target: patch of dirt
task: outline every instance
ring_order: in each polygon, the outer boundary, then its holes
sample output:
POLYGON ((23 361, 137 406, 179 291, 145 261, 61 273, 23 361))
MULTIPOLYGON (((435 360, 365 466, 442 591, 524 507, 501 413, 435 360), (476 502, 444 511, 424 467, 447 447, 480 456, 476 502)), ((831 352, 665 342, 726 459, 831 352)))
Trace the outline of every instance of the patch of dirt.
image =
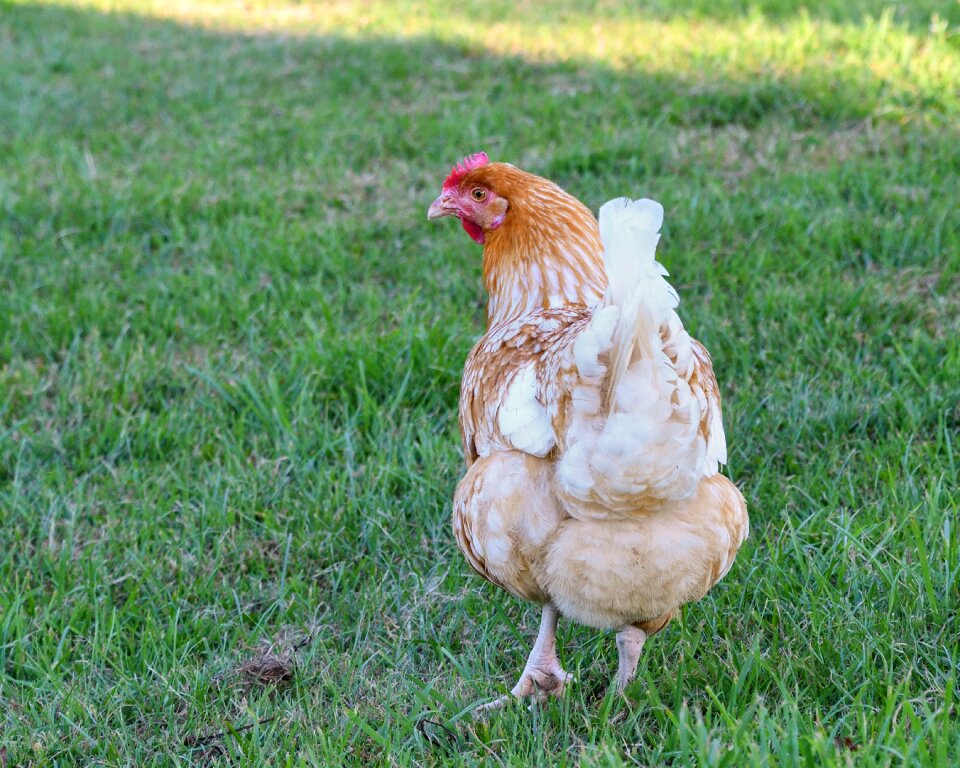
POLYGON ((293 677, 294 665, 289 655, 285 654, 281 656, 269 652, 265 652, 258 655, 237 667, 235 673, 250 681, 266 685, 278 685, 289 682, 293 677))
POLYGON ((298 654, 311 643, 318 629, 313 627, 309 632, 284 627, 274 640, 262 644, 254 651, 252 656, 218 676, 217 680, 238 680, 247 691, 254 685, 282 687, 292 681, 298 662, 298 654))

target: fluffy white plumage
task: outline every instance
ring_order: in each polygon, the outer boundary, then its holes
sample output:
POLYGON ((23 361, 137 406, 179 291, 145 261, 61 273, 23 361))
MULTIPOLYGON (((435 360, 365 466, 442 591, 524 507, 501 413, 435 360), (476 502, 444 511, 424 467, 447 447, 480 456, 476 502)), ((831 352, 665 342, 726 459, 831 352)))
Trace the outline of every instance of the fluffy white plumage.
MULTIPOLYGON (((660 503, 691 498, 700 479, 717 473, 717 461, 725 458, 722 429, 709 448, 699 428, 707 404, 701 391, 693 391, 685 376, 696 352, 675 311, 679 301, 676 292, 664 278, 667 272, 654 258, 664 211, 655 201, 621 198, 606 203, 600 210, 599 222, 609 283, 603 306, 596 312, 587 330, 576 340, 575 355, 581 379, 573 394, 571 424, 566 436, 566 449, 558 464, 559 491, 569 515, 580 518, 627 516, 660 503)), ((711 422, 719 422, 719 409, 711 415, 711 422)))
POLYGON ((528 365, 519 369, 511 381, 497 415, 498 426, 503 436, 515 449, 537 456, 543 457, 555 446, 555 438, 551 422, 546 410, 539 401, 537 372, 534 365, 528 365))
POLYGON ((592 318, 590 324, 578 337, 574 344, 574 352, 577 368, 581 376, 590 379, 602 376, 607 369, 600 361, 600 356, 608 351, 611 347, 613 335, 620 317, 620 309, 616 304, 597 309, 592 318))

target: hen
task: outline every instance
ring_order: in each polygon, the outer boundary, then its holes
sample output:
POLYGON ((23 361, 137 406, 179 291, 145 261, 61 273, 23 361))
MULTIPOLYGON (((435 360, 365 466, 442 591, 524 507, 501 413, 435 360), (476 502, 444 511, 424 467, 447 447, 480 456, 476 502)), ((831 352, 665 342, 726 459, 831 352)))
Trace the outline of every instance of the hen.
POLYGON ((656 201, 620 198, 604 204, 597 220, 588 208, 550 181, 476 153, 453 167, 427 217, 456 216, 472 239, 483 245, 483 278, 488 295, 486 332, 467 357, 458 411, 467 469, 454 494, 453 527, 460 549, 480 576, 519 597, 543 606, 539 634, 512 696, 541 698, 561 693, 569 679, 556 654, 556 628, 560 615, 594 628, 615 628, 619 662, 615 686, 621 691, 633 677, 645 639, 663 628, 681 605, 701 598, 726 574, 749 531, 746 503, 738 488, 718 471, 726 456, 720 398, 709 355, 685 330, 675 311, 679 299, 654 257, 664 210, 656 201))

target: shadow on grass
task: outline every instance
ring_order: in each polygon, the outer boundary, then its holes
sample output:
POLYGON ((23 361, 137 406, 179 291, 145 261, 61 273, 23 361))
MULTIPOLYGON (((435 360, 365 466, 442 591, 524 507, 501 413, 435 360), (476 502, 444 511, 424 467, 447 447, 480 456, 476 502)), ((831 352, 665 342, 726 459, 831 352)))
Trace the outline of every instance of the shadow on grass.
MULTIPOLYGON (((813 67, 794 72, 747 71, 739 78, 674 71, 615 70, 590 62, 537 63, 422 38, 353 40, 339 37, 220 33, 126 13, 104 13, 51 6, 10 6, 0 19, 10 44, 0 49, 0 147, 22 152, 41 141, 78 141, 88 148, 120 157, 136 154, 138 166, 156 158, 172 170, 187 171, 199 164, 288 171, 300 164, 328 164, 333 169, 364 169, 395 160, 445 165, 459 153, 483 145, 514 159, 520 149, 553 147, 551 164, 541 172, 592 171, 641 156, 643 147, 630 137, 645 125, 704 126, 753 126, 769 120, 800 126, 861 119, 874 113, 881 101, 916 110, 942 108, 928 98, 894 86, 867 70, 829 71, 813 67), (600 150, 610 146, 613 133, 621 146, 600 150)), ((733 16, 741 4, 726 3, 721 17, 733 16)), ((700 2, 689 2, 692 12, 701 13, 700 2)))
MULTIPOLYGON (((222 232, 238 213, 270 221, 311 218, 320 229, 348 219, 385 222, 417 213, 451 162, 479 148, 565 183, 579 176, 628 174, 639 182, 677 165, 664 148, 664 135, 684 129, 708 131, 762 126, 806 130, 854 123, 882 111, 925 114, 951 110, 950 95, 913 92, 863 68, 807 66, 795 71, 750 70, 734 77, 658 63, 659 71, 619 70, 584 60, 540 63, 431 39, 350 39, 334 36, 223 33, 127 13, 106 13, 53 6, 19 5, 5 8, 0 20, 0 122, 0 165, 8 182, 0 182, 0 204, 17 239, 55 239, 60 249, 82 248, 92 231, 100 242, 142 230, 145 252, 162 252, 179 234, 169 215, 159 231, 150 213, 176 206, 182 226, 197 220, 222 232)), ((720 16, 735 16, 742 4, 731 2, 719 5, 720 16)), ((702 14, 705 4, 691 0, 677 12, 702 14)), ((384 226, 378 247, 390 241, 391 226, 384 226)), ((771 10, 793 6, 770 1, 771 10)))

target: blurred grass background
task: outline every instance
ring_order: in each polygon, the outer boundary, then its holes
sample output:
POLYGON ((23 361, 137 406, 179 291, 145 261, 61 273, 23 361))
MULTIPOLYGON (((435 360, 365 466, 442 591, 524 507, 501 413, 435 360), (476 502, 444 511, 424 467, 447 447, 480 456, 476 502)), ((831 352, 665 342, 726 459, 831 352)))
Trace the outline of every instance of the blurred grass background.
POLYGON ((586 2, 139 2, 17 3, 0 4, 0 736, 11 765, 796 765, 947 765, 960 755, 955 686, 960 655, 957 435, 960 424, 960 5, 956 2, 586 2), (612 637, 562 624, 562 660, 578 679, 567 698, 532 713, 520 706, 476 723, 467 708, 513 684, 537 625, 529 609, 470 575, 449 534, 449 500, 461 467, 455 415, 461 365, 484 320, 478 250, 456 226, 426 225, 424 213, 452 162, 477 149, 554 179, 594 208, 616 195, 653 196, 667 208, 661 257, 680 289, 684 322, 711 349, 725 398, 731 473, 750 501, 754 533, 725 582, 647 647, 628 702, 607 693, 615 658, 612 637))

